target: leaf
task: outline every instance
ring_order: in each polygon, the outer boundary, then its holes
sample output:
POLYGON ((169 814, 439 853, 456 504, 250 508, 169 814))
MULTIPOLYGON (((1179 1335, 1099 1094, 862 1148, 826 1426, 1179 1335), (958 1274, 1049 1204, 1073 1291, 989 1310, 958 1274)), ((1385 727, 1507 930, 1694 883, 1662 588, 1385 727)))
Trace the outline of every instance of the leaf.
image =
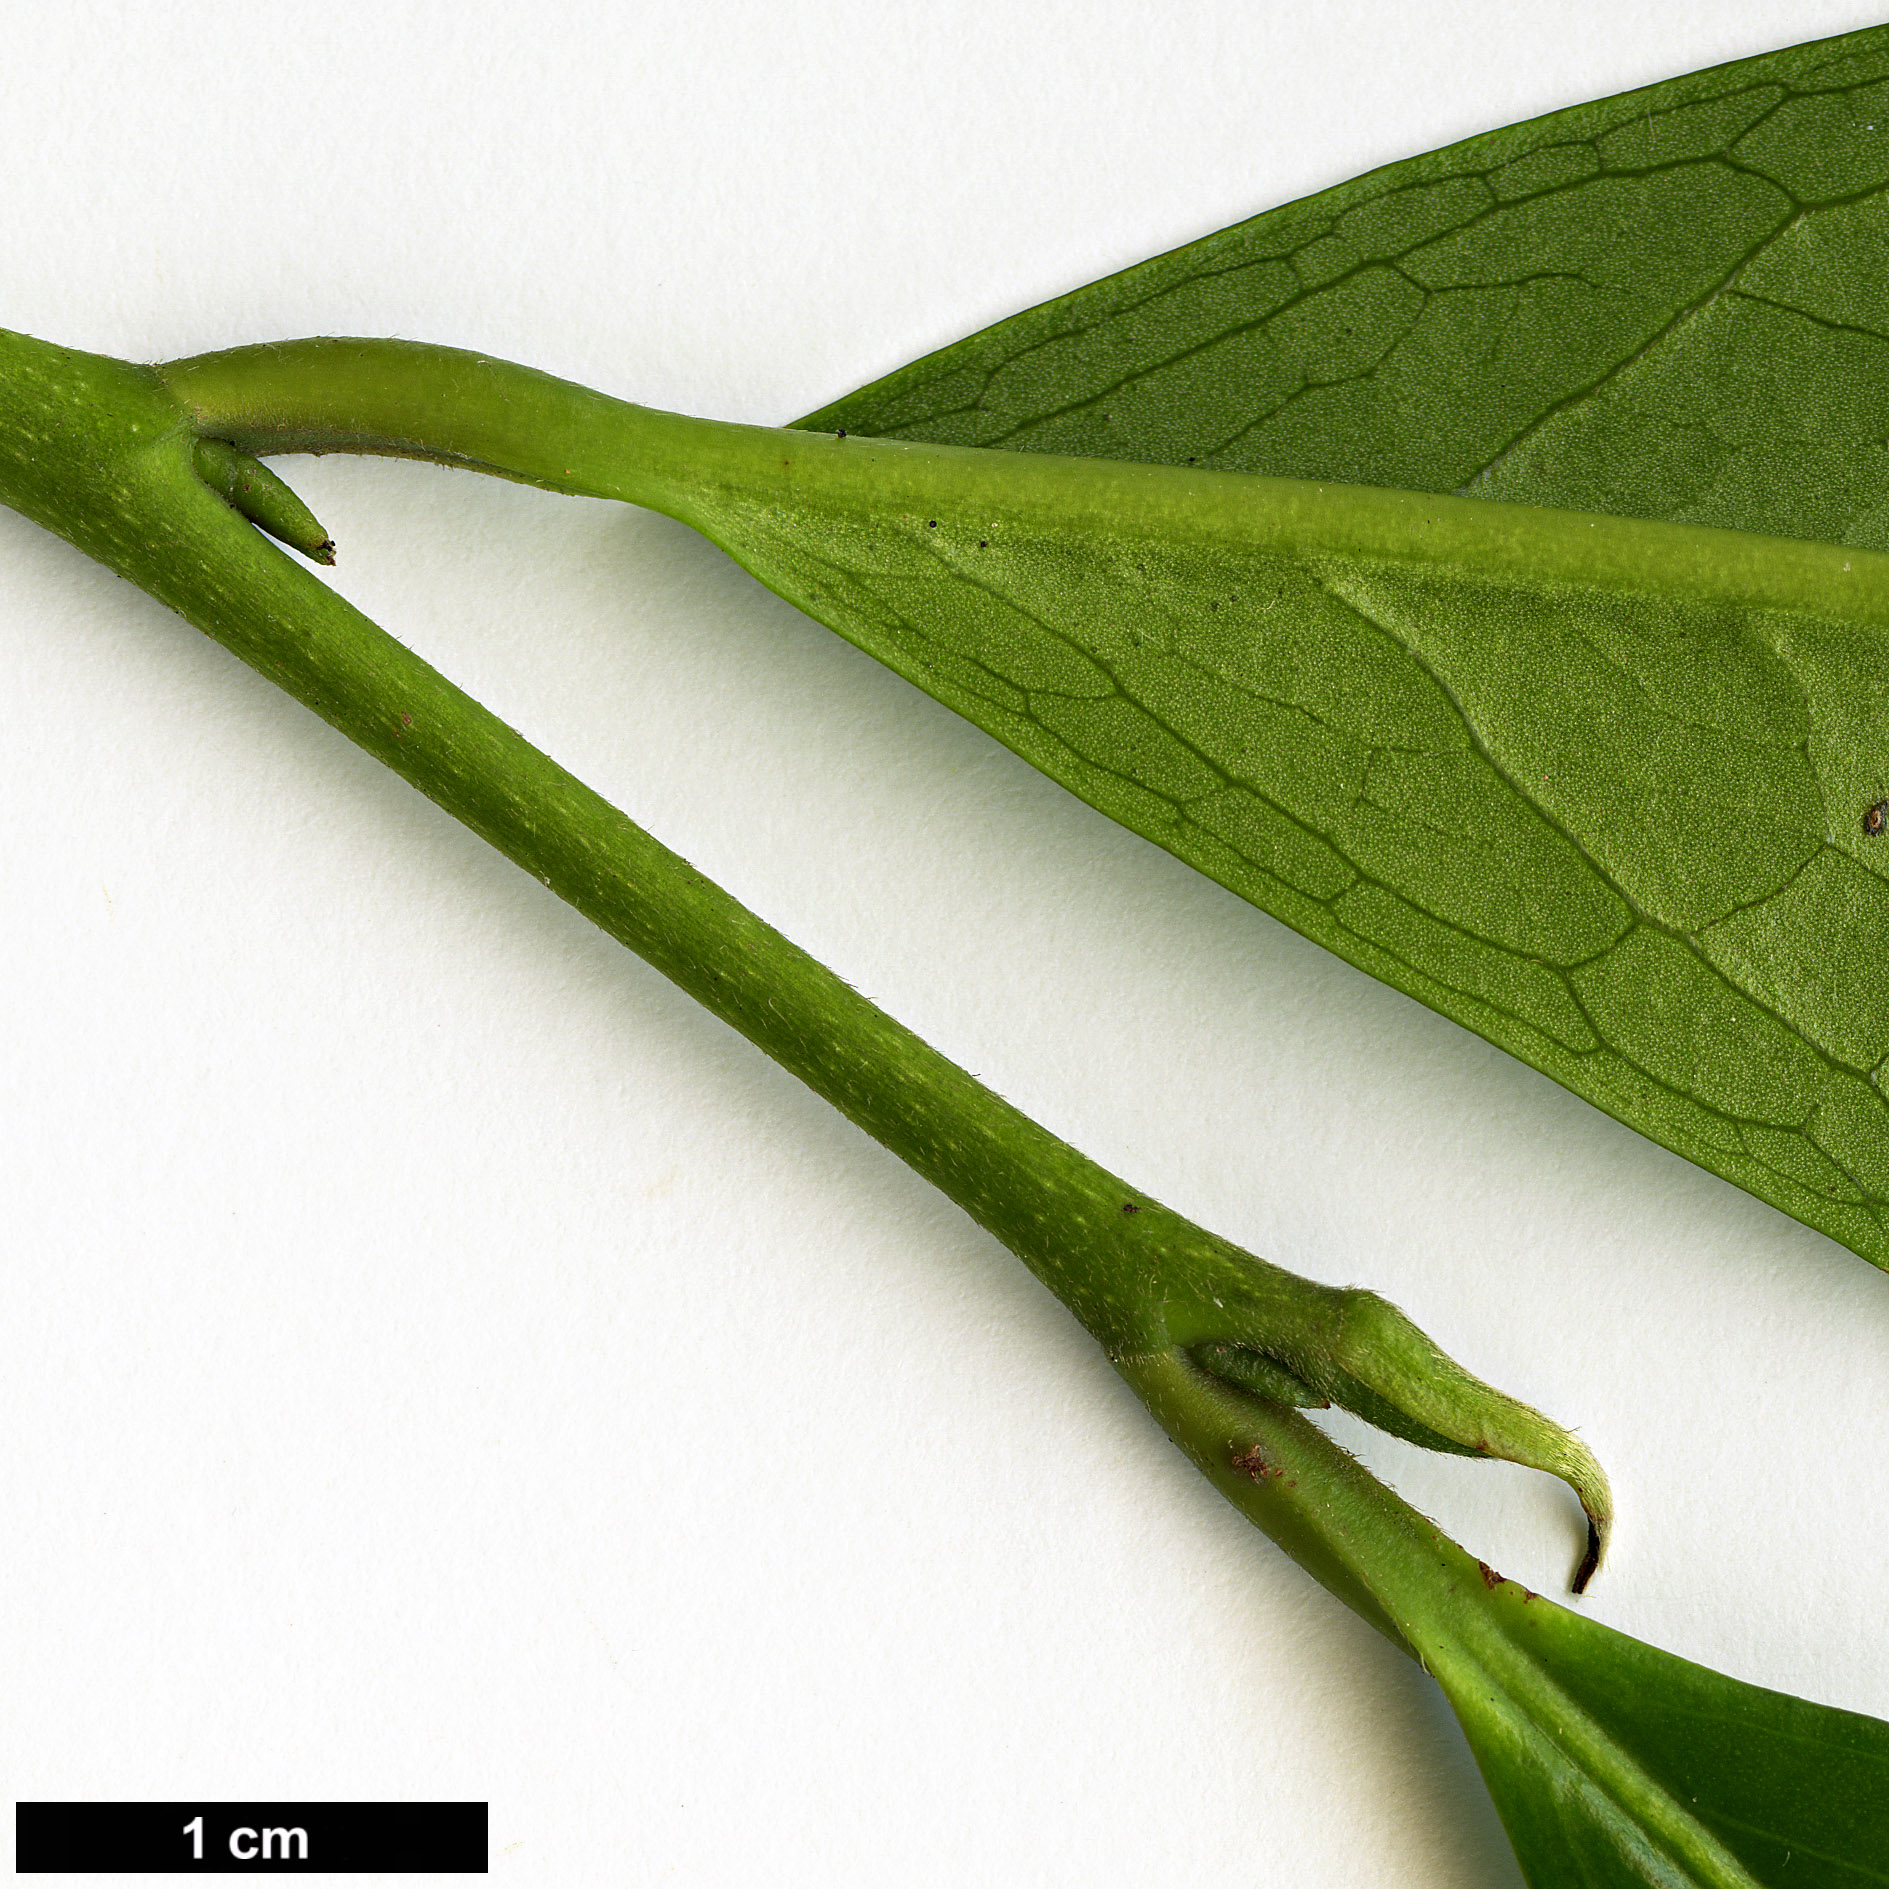
POLYGON ((1538 1889, 1751 1889, 1754 1884, 1850 1889, 1889 1883, 1889 1724, 1745 1684, 1648 1646, 1537 1596, 1467 1555, 1300 1418, 1193 1379, 1164 1360, 1125 1371, 1195 1461, 1237 1505, 1290 1546, 1291 1530, 1275 1513, 1317 1489, 1317 1520, 1342 1559, 1345 1574, 1437 1678, 1462 1724, 1529 1882, 1538 1889))
POLYGON ((1889 845, 1869 830, 1889 785, 1889 555, 1714 529, 1396 492, 1078 459, 776 433, 624 409, 606 446, 620 492, 694 524, 770 586, 978 723, 1080 796, 1356 962, 1432 1002, 1662 1141, 1889 1265, 1889 1109, 1879 1079, 1889 1047, 1889 998, 1878 970, 1889 935, 1889 845))
MULTIPOLYGON (((1842 1886, 1889 1883, 1889 1725, 1739 1682, 1643 1644, 1502 1582, 1492 1597, 1504 1641, 1527 1673, 1534 1739, 1523 1739, 1480 1679, 1441 1676, 1531 1881, 1545 1884, 1660 1881, 1629 1859, 1648 1833, 1687 1817, 1758 1882, 1842 1886), (1567 1754, 1576 1732, 1599 1740, 1619 1794, 1611 1807, 1593 1803, 1595 1776, 1567 1754), (1570 1709, 1548 1736, 1558 1686, 1570 1709)), ((1718 1880, 1699 1864, 1699 1880, 1718 1880)))
POLYGON ((805 427, 1443 491, 1884 546, 1889 528, 1877 515, 1888 467, 1880 398, 1889 364, 1889 26, 1689 75, 1472 139, 1283 207, 1015 317, 906 367, 799 423, 805 427))
POLYGON ((724 546, 765 583, 958 710, 1096 806, 1347 957, 1479 1030, 1611 1112, 1881 1263, 1889 1263, 1889 1115, 1880 1080, 1889 1045, 1889 993, 1875 971, 1889 937, 1889 772, 1889 558, 1876 552, 1657 521, 1151 465, 779 432, 651 413, 500 362, 383 342, 318 342, 210 356, 163 370, 201 426, 254 453, 343 447, 428 454, 669 511, 724 546))
POLYGON ((1492 1576, 1495 1586, 1477 1623, 1488 1631, 1481 1660, 1431 1667, 1451 1699, 1531 1884, 1592 1886, 1656 1882, 1860 1886, 1889 1883, 1889 1724, 1752 1686, 1645 1645, 1492 1576))
MULTIPOLYGON (((1889 997, 1874 969, 1889 953, 1889 860, 1868 829, 1889 789, 1880 628, 1713 605, 1649 611, 1578 587, 1520 612, 1513 593, 1451 578, 1303 572, 1296 588, 1229 576, 1208 625, 1169 586, 1119 661, 1092 616, 1034 633, 1022 591, 954 632, 914 615, 915 571, 861 579, 841 630, 1093 803, 1332 950, 1496 1042, 1620 1119, 1883 1264, 1889 997), (1045 664, 1046 636, 1098 665, 1069 693, 1045 664)), ((1883 548, 1889 533, 1889 28, 1874 28, 1585 105, 1400 164, 1260 217, 998 325, 822 410, 805 428, 1400 487, 1883 548)))

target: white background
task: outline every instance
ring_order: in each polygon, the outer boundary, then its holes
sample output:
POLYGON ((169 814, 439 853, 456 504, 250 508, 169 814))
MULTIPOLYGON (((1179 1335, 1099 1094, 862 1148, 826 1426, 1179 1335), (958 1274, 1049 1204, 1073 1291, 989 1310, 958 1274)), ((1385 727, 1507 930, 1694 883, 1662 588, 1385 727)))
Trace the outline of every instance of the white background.
MULTIPOLYGON (((1519 1878, 1461 1739, 1431 1685, 1223 1506, 1158 1434, 1071 1320, 994 1243, 798 1085, 284 697, 116 580, 10 515, 0 517, 0 1222, 5 1240, 0 1359, 0 1797, 491 1799, 495 1873, 524 1884, 1264 1882, 1271 1889, 1513 1889, 1519 1878)), ((1623 1522, 1595 1615, 1736 1675, 1889 1716, 1881 1573, 1889 1557, 1889 1278, 1331 958, 1092 813, 662 520, 409 465, 283 461, 340 543, 343 591, 844 976, 1132 1182, 1290 1267, 1387 1291, 1472 1368, 1580 1427, 1612 1471, 1623 1522)), ((307 333, 399 334, 489 349, 664 407, 780 422, 990 320, 1272 204, 1494 124, 1873 19, 1852 3, 1000 5, 871 1, 524 8, 376 5, 14 8, 0 71, 0 322, 134 359, 307 333)), ((1528 1473, 1426 1456, 1332 1426, 1484 1558, 1553 1591, 1572 1562, 1572 1503, 1528 1473)))

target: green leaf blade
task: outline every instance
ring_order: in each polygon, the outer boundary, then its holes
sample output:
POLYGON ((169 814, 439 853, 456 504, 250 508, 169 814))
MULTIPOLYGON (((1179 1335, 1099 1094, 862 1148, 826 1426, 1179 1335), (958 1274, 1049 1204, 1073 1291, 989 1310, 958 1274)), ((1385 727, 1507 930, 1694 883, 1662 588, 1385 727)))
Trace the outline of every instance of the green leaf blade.
POLYGON ((1531 1675, 1525 1719, 1511 1697, 1440 1672, 1532 1884, 1549 1885, 1718 1881, 1714 1876, 1662 1876, 1649 1865, 1641 1845, 1693 1823, 1754 1882, 1830 1889, 1869 1889, 1889 1882, 1889 1723, 1746 1684, 1640 1642, 1503 1582, 1490 1596, 1488 1612, 1498 1622, 1504 1644, 1531 1675), (1611 1789, 1555 1743, 1548 1700, 1558 1690, 1621 1762, 1611 1789))
POLYGON ((1889 29, 1876 28, 1704 72, 1474 138, 1277 209, 1000 323, 824 408, 801 425, 904 438, 1176 463, 1473 495, 1882 545, 1885 462, 1874 394, 1889 373, 1889 211, 1889 29))
POLYGON ((978 724, 1084 799, 1350 960, 1517 1054, 1607 1111, 1875 1260, 1889 1265, 1889 1122, 1882 1085, 1889 993, 1872 970, 1888 950, 1889 847, 1871 827, 1889 793, 1889 559, 1812 542, 1430 495, 1071 458, 784 433, 656 414, 499 363, 389 344, 330 340, 175 364, 164 373, 241 450, 416 450, 551 485, 658 507, 702 530, 783 595, 978 724))
MULTIPOLYGON (((1821 613, 1684 612, 1540 591, 1520 610, 1512 590, 1356 567, 1302 573, 1285 615, 1234 602, 1231 570, 1211 620, 1149 590, 1155 644, 1110 670, 1133 709, 1052 703, 957 649, 914 655, 911 609, 888 588, 873 603, 882 628, 847 633, 1099 807, 1347 959, 1493 1040, 1620 1119, 1885 1264, 1882 1080, 1889 1016, 1872 968, 1889 955, 1889 883, 1861 826, 1889 790, 1884 636, 1821 613), (1182 748, 1226 778, 1213 794, 1180 761, 1182 748)), ((1398 487, 1874 547, 1889 541, 1889 27, 1713 70, 1483 136, 1291 204, 988 329, 823 410, 803 426, 1398 487)))
POLYGON ((1875 970, 1889 945, 1889 841, 1866 831, 1889 733, 1889 560, 1775 540, 1509 507, 1164 472, 1110 473, 1046 456, 962 455, 850 442, 803 454, 784 485, 774 450, 707 496, 671 501, 771 586, 955 708, 1087 800, 1349 960, 1472 1027, 1630 1124, 1874 1259, 1889 1265, 1889 996, 1875 970), (1406 512, 1400 544, 1358 521, 1382 504, 1406 512))
POLYGON ((1869 1889, 1889 1881, 1889 1724, 1748 1685, 1667 1654, 1535 1594, 1473 1559, 1299 1415, 1188 1372, 1174 1360, 1148 1359, 1121 1366, 1184 1449, 1238 1509, 1288 1543, 1316 1512, 1317 1551, 1332 1554, 1343 1569, 1353 1606, 1385 1621, 1439 1683, 1462 1725, 1528 1881, 1536 1889, 1783 1889, 1801 1881, 1831 1889, 1869 1889))

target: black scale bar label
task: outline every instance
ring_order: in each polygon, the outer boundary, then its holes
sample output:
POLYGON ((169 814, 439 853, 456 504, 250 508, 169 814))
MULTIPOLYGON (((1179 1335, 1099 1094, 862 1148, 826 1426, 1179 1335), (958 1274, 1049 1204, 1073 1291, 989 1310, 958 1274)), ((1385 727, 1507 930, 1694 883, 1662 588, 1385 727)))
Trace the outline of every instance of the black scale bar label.
POLYGON ((92 1803, 42 1802, 16 1804, 16 1869, 18 1873, 350 1873, 487 1872, 488 1812, 486 1803, 92 1803))

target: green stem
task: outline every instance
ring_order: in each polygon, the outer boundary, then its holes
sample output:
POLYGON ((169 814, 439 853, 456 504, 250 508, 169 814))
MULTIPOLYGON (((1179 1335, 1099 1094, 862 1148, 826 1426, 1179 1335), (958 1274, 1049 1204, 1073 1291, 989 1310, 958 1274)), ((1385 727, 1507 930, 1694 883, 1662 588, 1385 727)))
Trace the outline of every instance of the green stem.
POLYGON ((1495 582, 1510 577, 1809 614, 1889 629, 1889 557, 1851 546, 1416 492, 1101 460, 788 431, 697 419, 635 405, 514 363, 431 344, 369 339, 310 339, 239 348, 171 363, 157 370, 197 428, 256 454, 342 451, 416 458, 480 471, 571 495, 622 500, 662 511, 715 536, 715 513, 730 502, 774 505, 786 491, 833 510, 907 505, 976 519, 989 507, 1016 516, 1100 517, 1118 537, 1159 536, 1183 518, 1192 541, 1315 559, 1322 555, 1469 570, 1495 582))
MULTIPOLYGON (((948 1194, 1064 1299, 1167 1428, 1239 1507, 1381 1631, 1410 1649, 1447 1615, 1449 1587, 1475 1565, 1293 1412, 1206 1371, 1189 1349, 1234 1348, 1277 1396, 1305 1403, 1330 1394, 1423 1438, 1517 1457, 1569 1477, 1599 1529, 1606 1516, 1605 1480, 1584 1450, 1545 1419, 1477 1383, 1375 1295, 1320 1286, 1249 1256, 1139 1193, 994 1095, 773 930, 260 537, 232 504, 223 462, 215 491, 201 475, 199 435, 266 450, 280 442, 227 404, 211 417, 200 403, 208 369, 147 370, 0 334, 0 497, 145 588, 310 707, 703 1003, 948 1194)), ((576 441, 522 395, 448 434, 425 455, 481 464, 497 430, 551 441, 576 464, 576 441)), ((395 392, 454 410, 451 377, 436 386, 417 350, 393 357, 412 372, 395 392)), ((422 451, 431 408, 393 429, 391 407, 376 418, 401 451, 422 451)), ((315 344, 314 359, 342 360, 349 344, 315 344)))

